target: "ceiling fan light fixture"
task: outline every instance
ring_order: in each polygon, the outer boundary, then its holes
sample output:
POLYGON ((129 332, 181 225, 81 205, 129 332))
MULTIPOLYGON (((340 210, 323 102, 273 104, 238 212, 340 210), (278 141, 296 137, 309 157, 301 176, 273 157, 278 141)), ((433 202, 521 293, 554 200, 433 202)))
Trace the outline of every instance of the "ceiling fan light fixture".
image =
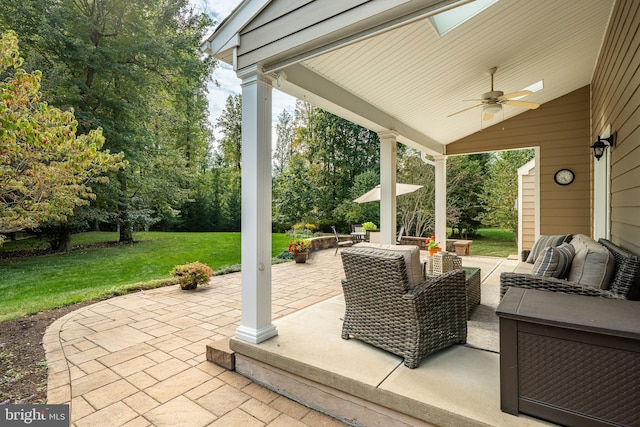
POLYGON ((498 113, 503 110, 502 109, 502 105, 498 104, 488 104, 483 107, 483 113, 493 115, 498 113))

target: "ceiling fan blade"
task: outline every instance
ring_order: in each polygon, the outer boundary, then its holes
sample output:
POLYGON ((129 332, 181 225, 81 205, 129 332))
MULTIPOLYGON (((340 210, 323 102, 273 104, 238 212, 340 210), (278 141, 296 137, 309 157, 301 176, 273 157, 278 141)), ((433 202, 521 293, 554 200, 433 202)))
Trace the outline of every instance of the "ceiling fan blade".
POLYGON ((523 101, 515 100, 508 100, 504 103, 507 105, 523 108, 532 109, 536 109, 541 105, 537 103, 523 101))
POLYGON ((494 115, 489 113, 486 113, 486 111, 483 115, 483 121, 487 121, 492 119, 494 115))
POLYGON ((448 115, 447 117, 450 117, 461 113, 475 108, 480 106, 483 104, 478 104, 464 109, 448 115))
POLYGON ((481 98, 477 99, 465 99, 461 101, 471 101, 482 102, 488 100, 485 98, 481 98))
POLYGON ((529 90, 523 90, 515 92, 514 92, 503 95, 497 98, 502 99, 507 99, 519 97, 523 97, 532 94, 533 92, 529 90))

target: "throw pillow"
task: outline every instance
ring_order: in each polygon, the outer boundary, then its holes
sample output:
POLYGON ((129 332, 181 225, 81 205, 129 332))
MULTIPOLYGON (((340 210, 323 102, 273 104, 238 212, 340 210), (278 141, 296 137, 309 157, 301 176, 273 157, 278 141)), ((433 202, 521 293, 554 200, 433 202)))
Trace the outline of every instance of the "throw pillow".
POLYGON ((575 255, 575 248, 569 243, 563 243, 556 248, 559 252, 561 258, 564 258, 563 267, 564 267, 560 272, 558 277, 564 279, 568 277, 570 271, 571 265, 575 255))
POLYGON ((543 251, 537 258, 533 268, 532 273, 539 276, 559 278, 566 278, 573 256, 573 249, 569 244, 564 244, 559 247, 546 247, 543 251), (567 248, 568 245, 571 249, 567 248))
POLYGON ((590 242, 577 250, 569 273, 568 280, 573 282, 577 282, 583 285, 590 286, 602 289, 608 289, 615 272, 615 260, 612 254, 605 247, 594 242, 590 242))
POLYGON ((571 241, 572 234, 568 234, 566 235, 553 235, 549 236, 543 235, 539 236, 530 252, 526 262, 533 264, 537 260, 539 256, 545 248, 550 247, 557 247, 563 243, 567 243, 571 241))

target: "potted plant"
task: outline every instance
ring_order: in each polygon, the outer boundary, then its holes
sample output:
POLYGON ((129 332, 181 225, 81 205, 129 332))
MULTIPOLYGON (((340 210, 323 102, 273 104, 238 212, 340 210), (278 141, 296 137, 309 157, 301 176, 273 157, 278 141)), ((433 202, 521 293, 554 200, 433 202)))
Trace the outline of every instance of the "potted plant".
POLYGON ((300 238, 295 238, 289 243, 289 247, 288 249, 289 253, 294 255, 294 259, 296 263, 305 263, 307 259, 310 245, 308 240, 300 238))
POLYGON ((213 270, 206 264, 197 262, 190 263, 176 266, 172 269, 171 273, 177 280, 181 288, 185 290, 195 289, 199 284, 206 285, 213 274, 213 270))
MULTIPOLYGON (((371 240, 371 232, 377 232, 377 227, 375 223, 371 222, 364 222, 362 225, 362 230, 365 234, 365 241, 370 242, 371 240)), ((380 239, 375 239, 378 240, 380 239)))
POLYGON ((441 249, 438 242, 435 240, 435 236, 432 235, 432 236, 426 239, 426 243, 428 251, 429 251, 429 255, 432 256, 436 253, 440 251, 441 251, 441 249))
POLYGON ((366 233, 366 231, 377 230, 377 226, 372 222, 366 222, 362 224, 362 231, 366 233))

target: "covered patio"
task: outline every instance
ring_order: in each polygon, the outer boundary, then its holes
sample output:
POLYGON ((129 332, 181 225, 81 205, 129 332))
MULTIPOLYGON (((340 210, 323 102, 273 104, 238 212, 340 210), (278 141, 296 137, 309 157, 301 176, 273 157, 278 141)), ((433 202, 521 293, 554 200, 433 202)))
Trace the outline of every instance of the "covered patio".
MULTIPOLYGON (((242 321, 234 337, 245 352, 266 348, 279 340, 286 343, 292 330, 285 323, 272 321, 272 272, 269 261, 271 246, 271 92, 276 88, 377 132, 380 140, 381 244, 395 241, 396 219, 396 147, 398 142, 421 152, 424 160, 435 166, 435 229, 438 242, 446 240, 446 166, 447 156, 531 147, 536 150, 535 197, 535 235, 582 233, 597 238, 603 237, 636 254, 640 254, 640 119, 638 47, 640 43, 640 6, 632 0, 570 0, 552 1, 502 0, 497 2, 443 1, 317 1, 245 0, 202 45, 204 51, 232 65, 243 82, 242 168, 242 321), (464 99, 482 97, 490 89, 487 71, 496 66, 495 88, 513 94, 541 81, 543 88, 523 99, 541 106, 531 110, 504 105, 487 118, 484 104, 474 107, 464 99), (432 18, 467 4, 483 5, 447 33, 437 29, 432 18), (596 140, 616 134, 615 140, 596 161, 590 147, 596 140), (569 185, 557 185, 553 176, 561 169, 572 169, 576 179, 569 185)), ((490 425, 497 420, 476 419, 477 423, 490 425)), ((497 401, 490 410, 499 412, 497 401)))
POLYGON ((422 152, 422 157, 435 166, 435 240, 446 241, 446 156, 530 147, 536 149, 535 202, 535 234, 582 233, 596 238, 604 237, 635 253, 640 253, 640 218, 637 192, 640 181, 638 127, 639 123, 637 48, 640 17, 637 3, 627 0, 572 0, 534 2, 519 0, 475 3, 483 5, 447 33, 438 31, 431 20, 470 1, 316 1, 244 0, 201 46, 204 51, 232 65, 242 80, 242 209, 243 321, 236 334, 239 339, 258 344, 278 334, 271 320, 271 273, 269 260, 271 248, 271 94, 274 87, 377 132, 380 140, 381 196, 380 215, 381 243, 394 243, 396 226, 396 147, 397 141, 422 152), (534 110, 505 105, 487 121, 481 106, 450 116, 471 106, 466 100, 489 90, 487 70, 497 66, 496 83, 504 93, 514 93, 542 80, 542 89, 524 98, 542 105, 534 110), (615 147, 609 147, 599 161, 594 160, 590 147, 598 137, 617 134, 615 147), (576 178, 572 185, 560 186, 552 179, 559 169, 572 169, 576 178))

